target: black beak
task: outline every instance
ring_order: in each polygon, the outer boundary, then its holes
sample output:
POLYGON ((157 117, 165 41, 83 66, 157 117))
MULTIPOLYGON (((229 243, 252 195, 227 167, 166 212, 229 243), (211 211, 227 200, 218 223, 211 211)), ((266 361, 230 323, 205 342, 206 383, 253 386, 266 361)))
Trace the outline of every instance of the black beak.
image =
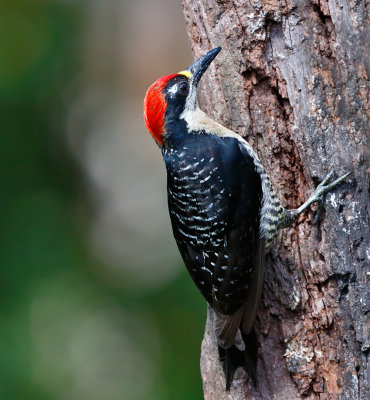
POLYGON ((194 62, 187 70, 192 74, 191 82, 192 80, 192 85, 196 88, 202 76, 207 69, 208 67, 217 55, 221 50, 221 47, 218 47, 214 49, 205 54, 194 62))
POLYGON ((187 70, 178 73, 184 75, 189 79, 190 88, 189 93, 187 97, 185 108, 189 110, 194 110, 197 106, 197 86, 201 78, 208 67, 217 55, 221 50, 221 47, 218 47, 205 54, 194 62, 187 70))

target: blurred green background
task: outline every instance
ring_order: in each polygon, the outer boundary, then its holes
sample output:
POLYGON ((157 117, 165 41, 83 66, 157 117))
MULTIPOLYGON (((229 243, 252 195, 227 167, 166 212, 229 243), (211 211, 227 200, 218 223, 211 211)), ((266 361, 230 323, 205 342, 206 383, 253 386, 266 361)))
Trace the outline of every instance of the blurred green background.
POLYGON ((0 399, 106 399, 202 399, 199 357, 205 314, 205 303, 190 280, 180 259, 171 234, 165 194, 165 171, 160 152, 147 132, 142 119, 142 101, 147 87, 160 76, 178 71, 192 62, 180 3, 169 0, 146 1, 92 0, 7 0, 0 2, 0 199, 1 203, 0 256, 0 399))

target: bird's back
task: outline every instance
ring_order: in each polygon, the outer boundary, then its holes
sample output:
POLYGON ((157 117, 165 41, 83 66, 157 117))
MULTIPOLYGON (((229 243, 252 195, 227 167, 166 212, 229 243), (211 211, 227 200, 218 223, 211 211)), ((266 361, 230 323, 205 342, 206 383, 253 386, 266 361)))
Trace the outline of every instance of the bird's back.
POLYGON ((241 152, 237 139, 230 137, 220 137, 195 132, 184 139, 181 146, 176 146, 176 150, 167 149, 163 154, 168 174, 168 202, 174 236, 186 265, 194 281, 208 302, 216 309, 225 314, 231 314, 237 310, 245 300, 249 280, 254 268, 257 245, 259 238, 259 212, 262 199, 261 182, 252 158, 241 152))

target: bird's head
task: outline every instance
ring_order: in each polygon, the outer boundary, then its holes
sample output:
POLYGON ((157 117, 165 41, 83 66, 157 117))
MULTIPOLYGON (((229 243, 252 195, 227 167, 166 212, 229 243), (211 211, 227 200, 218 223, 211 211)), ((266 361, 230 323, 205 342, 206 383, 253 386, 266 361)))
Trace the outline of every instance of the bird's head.
POLYGON ((166 124, 179 118, 185 110, 195 110, 197 106, 197 92, 198 84, 202 76, 222 48, 218 47, 210 51, 198 59, 187 69, 178 73, 161 77, 150 86, 146 93, 144 101, 144 118, 147 128, 159 146, 162 147, 166 137, 166 124))

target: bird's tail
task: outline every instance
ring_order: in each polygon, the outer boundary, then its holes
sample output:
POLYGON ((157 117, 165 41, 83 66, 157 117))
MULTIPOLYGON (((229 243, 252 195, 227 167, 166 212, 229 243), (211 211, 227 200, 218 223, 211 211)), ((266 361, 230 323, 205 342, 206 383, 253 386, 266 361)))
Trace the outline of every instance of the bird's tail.
POLYGON ((256 388, 258 384, 256 369, 257 362, 258 344, 254 329, 247 335, 241 333, 245 344, 245 350, 240 350, 234 345, 226 349, 218 345, 219 356, 224 372, 226 380, 226 390, 229 391, 235 372, 238 367, 243 367, 251 379, 256 388))

